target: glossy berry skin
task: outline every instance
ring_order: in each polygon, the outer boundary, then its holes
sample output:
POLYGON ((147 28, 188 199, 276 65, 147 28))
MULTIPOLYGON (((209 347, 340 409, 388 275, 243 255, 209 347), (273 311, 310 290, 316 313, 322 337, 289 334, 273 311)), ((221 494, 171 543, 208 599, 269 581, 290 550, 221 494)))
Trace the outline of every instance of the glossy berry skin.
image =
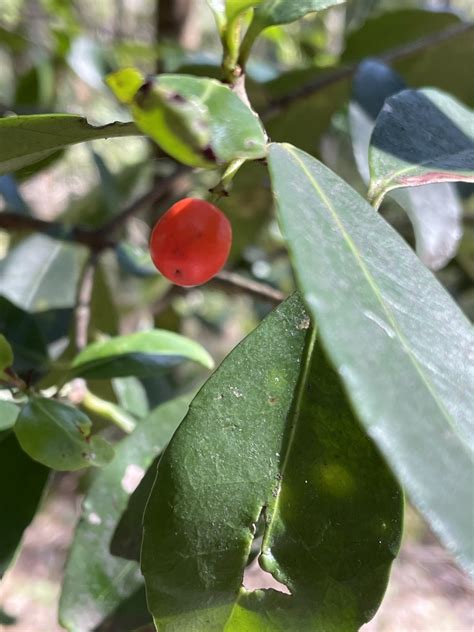
POLYGON ((161 274, 178 286, 193 286, 202 284, 208 281, 218 273, 224 265, 228 257, 232 240, 232 229, 229 221, 220 209, 204 200, 193 198, 185 198, 175 204, 159 219, 152 232, 150 240, 150 254, 155 265, 161 274))

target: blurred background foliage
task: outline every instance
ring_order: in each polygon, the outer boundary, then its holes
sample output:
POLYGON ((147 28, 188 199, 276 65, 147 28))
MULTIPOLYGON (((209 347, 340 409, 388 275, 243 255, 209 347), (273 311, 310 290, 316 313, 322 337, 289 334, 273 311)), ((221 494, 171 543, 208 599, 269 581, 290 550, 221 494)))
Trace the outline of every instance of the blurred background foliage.
MULTIPOLYGON (((174 183, 156 202, 142 204, 128 221, 110 232, 117 245, 101 254, 96 266, 92 295, 90 338, 157 327, 182 333, 204 344, 218 363, 270 310, 274 302, 221 278, 195 290, 173 288, 151 268, 146 250, 150 228, 167 206, 184 195, 204 196, 218 181, 216 174, 202 171, 180 173, 177 165, 140 137, 77 144, 15 174, 0 177, 0 211, 95 229, 119 216, 135 200, 171 175, 174 183)), ((102 76, 122 66, 134 64, 147 74, 162 71, 218 76, 221 50, 211 13, 204 0, 194 0, 185 19, 168 22, 154 0, 2 0, 0 15, 0 115, 54 112, 80 114, 96 125, 130 118, 106 87, 102 76)), ((361 192, 365 188, 357 171, 348 134, 347 111, 351 77, 347 76, 291 100, 284 96, 369 56, 379 56, 474 17, 473 0, 351 0, 345 5, 287 26, 267 29, 257 45, 248 68, 249 94, 256 109, 262 114, 272 139, 289 141, 318 156, 361 192)), ((0 231, 0 327, 14 347, 17 374, 47 389, 60 381, 62 363, 71 358, 77 285, 83 273, 88 251, 83 246, 51 240, 48 236, 0 231), (35 279, 35 287, 19 291, 19 277, 35 279)), ((35 532, 44 554, 30 540, 15 570, 0 589, 0 604, 5 603, 15 615, 38 603, 32 630, 55 630, 48 608, 56 603, 61 564, 77 509, 76 497, 87 485, 90 472, 79 483, 76 477, 58 476, 39 520, 35 532), (31 562, 37 575, 17 593, 31 562)), ((228 269, 251 281, 261 282, 287 295, 294 287, 291 270, 272 210, 267 172, 263 164, 251 163, 238 172, 230 196, 220 203, 232 221, 235 237, 228 269)), ((394 58, 393 66, 411 87, 432 85, 448 91, 469 106, 474 106, 474 39, 471 31, 394 58)), ((201 383, 208 373, 196 366, 187 364, 167 374, 138 381, 132 378, 88 382, 90 391, 138 416, 183 390, 201 383)), ((474 316, 474 196, 469 185, 458 188, 464 205, 464 235, 457 256, 436 274, 471 320, 474 316)), ((414 241, 412 228, 404 212, 393 202, 387 202, 381 211, 411 245, 414 241)), ((407 534, 409 545, 430 537, 416 515, 409 515, 407 534)), ((467 589, 457 575, 451 573, 449 582, 458 582, 462 595, 467 589)), ((100 415, 91 415, 98 429, 106 425, 100 415)), ((387 620, 379 630, 395 630, 387 620)), ((465 612, 456 621, 469 625, 465 612)))

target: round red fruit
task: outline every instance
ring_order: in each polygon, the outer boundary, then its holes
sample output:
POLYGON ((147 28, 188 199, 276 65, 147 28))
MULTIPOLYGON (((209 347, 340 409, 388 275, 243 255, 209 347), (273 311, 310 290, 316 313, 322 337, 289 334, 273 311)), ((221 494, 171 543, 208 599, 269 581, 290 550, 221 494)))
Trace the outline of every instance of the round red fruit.
POLYGON ((153 229, 150 241, 150 251, 153 262, 162 275, 179 286, 193 286, 202 284, 208 281, 218 273, 224 265, 228 257, 232 240, 232 229, 229 221, 219 208, 204 200, 193 198, 185 198, 175 204, 165 212, 153 229))

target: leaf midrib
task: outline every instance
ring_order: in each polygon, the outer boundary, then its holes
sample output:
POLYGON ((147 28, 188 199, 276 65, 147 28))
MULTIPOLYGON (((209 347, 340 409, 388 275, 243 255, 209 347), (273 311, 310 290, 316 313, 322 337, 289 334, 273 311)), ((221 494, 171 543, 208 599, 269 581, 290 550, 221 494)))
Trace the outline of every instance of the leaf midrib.
POLYGON ((456 424, 440 399, 437 393, 416 358, 415 358, 407 341, 399 328, 397 320, 384 301, 382 293, 373 277, 362 258, 357 247, 346 230, 335 209, 304 163, 299 157, 292 146, 287 144, 282 144, 286 151, 291 154, 311 183, 317 194, 326 206, 333 218, 362 272, 390 323, 400 343, 405 350, 407 355, 426 388, 432 397, 446 421, 463 445, 467 445, 462 435, 456 424))

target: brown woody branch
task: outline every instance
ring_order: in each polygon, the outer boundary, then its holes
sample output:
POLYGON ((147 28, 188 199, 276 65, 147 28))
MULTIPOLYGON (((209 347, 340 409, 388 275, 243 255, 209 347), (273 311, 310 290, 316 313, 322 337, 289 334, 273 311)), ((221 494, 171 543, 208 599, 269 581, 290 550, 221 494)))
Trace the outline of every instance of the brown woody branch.
MULTIPOLYGON (((319 75, 313 80, 277 99, 272 100, 262 113, 262 119, 268 120, 276 116, 283 110, 295 102, 309 97, 324 89, 341 81, 351 78, 358 68, 360 61, 354 63, 325 74, 319 75)), ((472 31, 474 36, 474 24, 464 23, 449 28, 402 46, 393 49, 376 57, 385 63, 393 63, 399 61, 459 35, 472 31)))

